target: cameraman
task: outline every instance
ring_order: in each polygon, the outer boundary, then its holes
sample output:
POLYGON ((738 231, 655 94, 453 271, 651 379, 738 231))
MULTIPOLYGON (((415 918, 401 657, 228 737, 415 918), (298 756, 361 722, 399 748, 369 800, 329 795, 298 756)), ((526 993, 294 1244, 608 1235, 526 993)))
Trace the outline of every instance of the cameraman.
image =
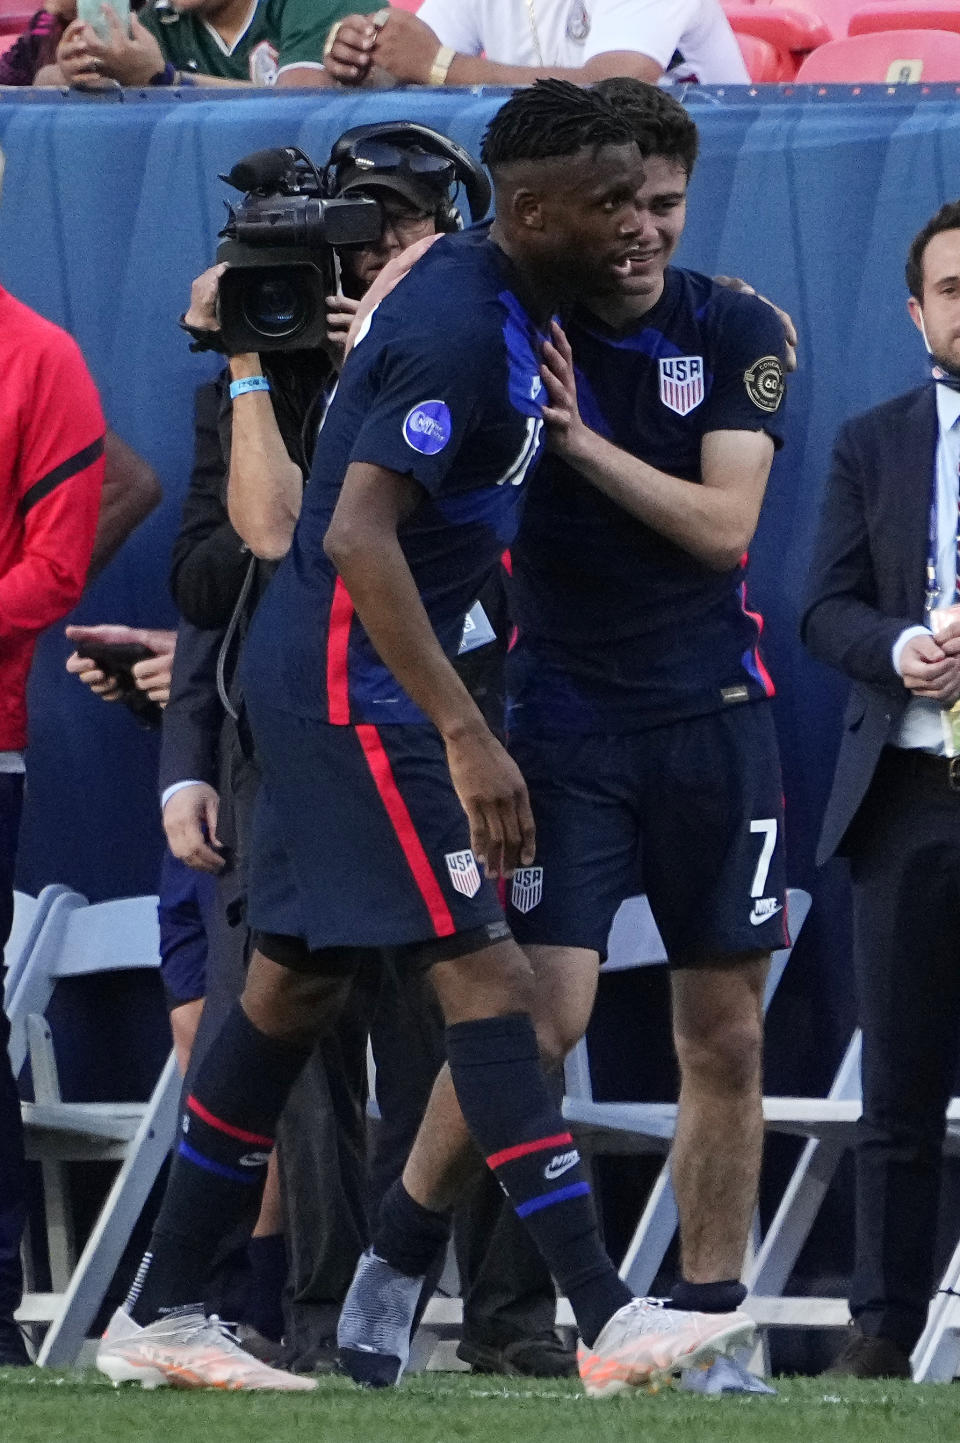
MULTIPOLYGON (((421 127, 379 125, 348 132, 333 149, 330 193, 378 200, 383 224, 378 240, 339 251, 340 287, 328 297, 326 350, 235 354, 219 383, 221 402, 215 425, 206 406, 207 461, 196 469, 174 555, 173 594, 190 624, 225 628, 230 612, 214 576, 232 576, 234 590, 247 571, 246 596, 230 629, 224 674, 233 675, 238 644, 275 562, 289 547, 317 434, 358 302, 382 270, 412 244, 458 226, 452 193, 459 177, 444 136, 440 155, 432 154, 432 134, 421 127), (228 402, 225 383, 262 376, 270 389, 244 391, 228 402), (230 477, 230 521, 224 511, 223 472, 230 477), (262 560, 250 565, 238 537, 262 560)), ((349 1112, 360 1101, 367 1031, 373 1028, 383 1123, 372 1188, 375 1203, 402 1163, 443 1057, 440 1021, 425 991, 390 983, 380 998, 358 986, 347 1029, 338 1033, 339 1057, 316 1055, 283 1116, 280 1155, 286 1205, 293 1305, 288 1316, 284 1363, 298 1370, 317 1365, 358 1252, 343 1245, 354 1219, 347 1217, 360 1184, 361 1155, 354 1151, 349 1112)), ((474 1345, 470 1360, 515 1371, 548 1374, 569 1372, 572 1360, 553 1334, 554 1291, 541 1262, 487 1198, 472 1204, 482 1226, 464 1230, 464 1291, 471 1289, 466 1328, 474 1345), (496 1223, 497 1249, 487 1246, 496 1223)), ((183 785, 193 774, 173 769, 166 740, 197 705, 197 676, 185 690, 178 681, 189 669, 189 626, 180 630, 171 703, 164 718, 164 822, 174 850, 189 860, 210 853, 205 823, 213 790, 209 768, 205 784, 183 785)), ((244 827, 255 786, 255 764, 238 744, 238 730, 228 716, 220 763, 219 794, 225 807, 242 791, 232 822, 218 819, 217 835, 236 849, 235 894, 243 888, 244 827)), ((464 662, 471 687, 496 726, 502 721, 502 642, 475 649, 464 662)), ((195 280, 184 324, 199 341, 218 341, 217 290, 224 266, 215 266, 195 280)), ((466 190, 474 219, 486 209, 485 185, 471 175, 466 190)), ((501 595, 482 598, 499 635, 506 636, 501 595)), ((224 970, 232 1001, 243 979, 237 964, 224 970)), ((200 1045, 227 997, 209 1006, 200 1045)), ((190 650, 203 649, 198 633, 190 650)), ((206 687, 216 688, 208 667, 206 687)))

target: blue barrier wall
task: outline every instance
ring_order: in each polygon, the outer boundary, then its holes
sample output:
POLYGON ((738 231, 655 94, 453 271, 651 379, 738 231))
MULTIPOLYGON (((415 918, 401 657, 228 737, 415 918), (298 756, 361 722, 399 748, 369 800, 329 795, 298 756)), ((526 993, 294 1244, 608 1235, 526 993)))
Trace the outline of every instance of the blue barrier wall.
MULTIPOLYGON (((791 382, 789 444, 778 459, 753 554, 750 590, 767 617, 767 655, 779 688, 777 713, 786 771, 791 882, 811 886, 815 833, 834 753, 841 685, 803 656, 796 639, 798 601, 832 438, 841 419, 919 381, 925 374, 922 351, 904 312, 903 256, 918 226, 959 187, 960 117, 952 86, 944 96, 876 87, 833 99, 834 92, 692 92, 686 99, 701 128, 702 155, 693 184, 682 262, 706 271, 741 274, 792 312, 801 334, 801 371, 791 382)), ((192 392, 215 363, 190 354, 175 319, 186 308, 190 280, 210 262, 226 189, 216 178, 246 151, 293 142, 322 160, 337 134, 358 122, 406 116, 433 124, 472 149, 500 98, 492 92, 382 94, 359 98, 302 94, 207 100, 200 95, 128 97, 123 102, 0 94, 0 141, 8 160, 0 223, 0 276, 8 289, 76 335, 97 378, 111 424, 153 463, 166 489, 163 506, 83 598, 76 619, 161 624, 173 621, 166 585, 167 560, 189 471, 192 392)), ((32 687, 29 805, 22 848, 22 882, 32 891, 51 879, 71 882, 94 898, 154 889, 159 840, 153 775, 155 748, 126 715, 91 699, 62 669, 66 643, 50 634, 40 646, 32 687)), ((790 1046, 772 1049, 773 1082, 807 1086, 831 1066, 849 1027, 843 885, 829 870, 816 884, 819 905, 805 935, 778 1009, 789 1026, 790 1046)))

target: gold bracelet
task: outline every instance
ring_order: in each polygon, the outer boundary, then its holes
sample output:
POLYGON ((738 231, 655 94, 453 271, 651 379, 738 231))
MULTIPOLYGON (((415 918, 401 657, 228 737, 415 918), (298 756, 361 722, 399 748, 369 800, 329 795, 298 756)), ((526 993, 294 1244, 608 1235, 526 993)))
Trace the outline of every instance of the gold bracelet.
POLYGON ((322 55, 322 61, 326 62, 336 41, 341 23, 341 20, 336 20, 328 31, 323 48, 322 55))
POLYGON ((432 87, 443 87, 446 83, 448 73, 457 53, 452 47, 444 45, 440 47, 435 57, 428 76, 428 85, 432 87))

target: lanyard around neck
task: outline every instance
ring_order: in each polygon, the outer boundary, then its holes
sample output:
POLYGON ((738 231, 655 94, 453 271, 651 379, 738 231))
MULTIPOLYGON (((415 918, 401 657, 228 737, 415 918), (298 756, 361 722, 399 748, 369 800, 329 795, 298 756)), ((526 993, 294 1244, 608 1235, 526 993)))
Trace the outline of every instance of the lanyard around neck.
POLYGON ((535 0, 525 0, 526 9, 536 60, 540 68, 545 68, 545 64, 540 39, 535 7, 535 0))

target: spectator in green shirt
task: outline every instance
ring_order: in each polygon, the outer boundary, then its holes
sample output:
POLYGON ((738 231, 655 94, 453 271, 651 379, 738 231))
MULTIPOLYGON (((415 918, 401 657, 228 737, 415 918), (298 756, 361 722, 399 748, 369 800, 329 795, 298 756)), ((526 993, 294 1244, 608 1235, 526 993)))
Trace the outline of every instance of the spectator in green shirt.
POLYGON ((132 16, 128 35, 109 6, 102 7, 111 38, 102 41, 91 27, 78 19, 66 29, 57 51, 57 74, 44 73, 39 84, 89 84, 103 78, 128 86, 195 84, 207 86, 312 87, 331 85, 322 63, 324 43, 331 26, 352 10, 348 0, 175 0, 150 0, 138 16, 132 16))

